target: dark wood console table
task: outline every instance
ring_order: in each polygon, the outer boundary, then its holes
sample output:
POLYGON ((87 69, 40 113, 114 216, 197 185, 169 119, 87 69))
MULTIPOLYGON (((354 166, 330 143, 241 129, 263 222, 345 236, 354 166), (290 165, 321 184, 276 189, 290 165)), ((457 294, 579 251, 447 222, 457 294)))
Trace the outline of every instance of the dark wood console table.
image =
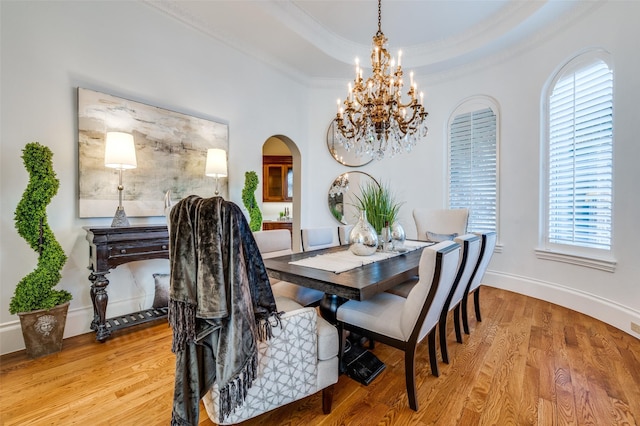
POLYGON ((167 308, 150 309, 121 316, 107 319, 106 312, 108 301, 107 287, 109 282, 105 276, 112 269, 122 264, 135 261, 160 258, 169 259, 169 239, 167 225, 145 225, 143 226, 115 227, 84 227, 87 233, 86 237, 89 243, 89 268, 92 272, 88 276, 91 283, 91 296, 94 312, 94 317, 91 324, 91 329, 96 331, 96 340, 103 343, 115 330, 150 321, 167 316, 167 308))

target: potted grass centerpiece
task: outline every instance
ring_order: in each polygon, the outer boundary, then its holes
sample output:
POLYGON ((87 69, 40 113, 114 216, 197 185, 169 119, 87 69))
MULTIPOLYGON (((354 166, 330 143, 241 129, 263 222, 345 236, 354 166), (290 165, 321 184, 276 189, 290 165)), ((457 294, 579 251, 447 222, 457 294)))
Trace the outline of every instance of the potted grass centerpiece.
POLYGON ((397 221, 400 208, 404 202, 397 202, 388 184, 371 181, 365 184, 360 186, 360 196, 354 194, 355 200, 355 206, 361 211, 365 211, 367 220, 375 230, 379 237, 379 241, 382 245, 384 239, 381 234, 386 223, 388 223, 390 235, 396 245, 404 242, 405 234, 401 226, 397 221))

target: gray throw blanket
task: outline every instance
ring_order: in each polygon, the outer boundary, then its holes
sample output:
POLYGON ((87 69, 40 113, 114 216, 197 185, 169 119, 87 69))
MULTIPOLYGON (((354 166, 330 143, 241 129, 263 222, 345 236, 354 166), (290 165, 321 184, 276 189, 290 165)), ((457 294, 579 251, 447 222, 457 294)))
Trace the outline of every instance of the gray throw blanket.
POLYGON ((275 325, 280 322, 267 274, 259 251, 244 215, 238 206, 219 197, 205 199, 192 195, 183 199, 172 208, 169 221, 171 278, 170 285, 169 322, 173 330, 173 351, 176 355, 176 367, 172 425, 197 425, 199 418, 199 401, 216 381, 220 390, 220 414, 222 419, 244 402, 246 394, 257 374, 257 341, 271 338, 270 317, 275 318, 275 325))

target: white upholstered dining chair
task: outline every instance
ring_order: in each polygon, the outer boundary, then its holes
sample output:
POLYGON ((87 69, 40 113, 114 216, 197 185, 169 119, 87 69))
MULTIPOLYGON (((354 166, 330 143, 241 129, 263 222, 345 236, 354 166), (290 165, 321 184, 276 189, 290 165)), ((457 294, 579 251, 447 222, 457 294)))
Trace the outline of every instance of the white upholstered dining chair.
POLYGON ((481 321, 480 302, 480 286, 489 263, 492 257, 497 241, 497 233, 491 230, 490 232, 478 233, 481 239, 481 245, 479 257, 477 264, 466 290, 461 304, 463 325, 465 334, 469 334, 468 315, 468 298, 472 292, 474 296, 475 315, 477 321, 481 321))
POLYGON ((446 241, 424 248, 419 263, 419 279, 406 298, 391 293, 383 292, 363 301, 350 300, 339 306, 336 313, 338 329, 341 336, 341 355, 343 353, 346 330, 405 351, 405 374, 409 405, 414 410, 418 411, 415 377, 415 353, 417 344, 428 336, 430 363, 433 375, 438 376, 439 372, 436 357, 435 329, 447 296, 456 275, 460 254, 460 245, 452 241, 446 241))
POLYGON ((301 229, 301 233, 302 247, 303 251, 307 251, 331 247, 339 245, 338 229, 334 226, 329 227, 310 227, 301 229))
POLYGON ((457 209, 438 209, 416 208, 413 211, 413 217, 416 225, 417 233, 417 239, 423 241, 428 241, 439 242, 445 240, 452 240, 456 237, 466 233, 469 213, 469 210, 465 208, 457 209))
POLYGON ((457 275, 441 312, 439 323, 439 333, 441 354, 443 362, 449 363, 447 343, 447 320, 448 312, 453 311, 454 327, 457 342, 462 343, 462 336, 460 322, 460 306, 473 273, 478 263, 481 244, 481 239, 476 235, 471 233, 453 238, 461 247, 461 253, 457 275))
MULTIPOLYGON (((292 240, 290 231, 286 229, 278 229, 252 232, 263 259, 276 257, 292 253, 292 240)), ((272 289, 275 296, 282 296, 287 297, 295 301, 304 306, 309 306, 318 304, 325 294, 318 290, 308 288, 292 283, 285 281, 281 281, 270 278, 272 289)))

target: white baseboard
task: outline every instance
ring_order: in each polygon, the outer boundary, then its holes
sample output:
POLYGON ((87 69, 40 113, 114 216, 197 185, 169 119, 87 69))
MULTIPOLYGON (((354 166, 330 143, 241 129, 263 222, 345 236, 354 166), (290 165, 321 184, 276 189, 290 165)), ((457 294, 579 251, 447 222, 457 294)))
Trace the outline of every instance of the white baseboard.
MULTIPOLYGON (((0 325, 0 355, 11 353, 25 349, 24 339, 23 338, 19 319, 1 324, 0 325)), ((65 327, 64 338, 70 337, 91 332, 90 325, 93 319, 93 307, 79 307, 81 308, 69 309, 67 315, 67 319, 65 327)), ((110 301, 108 307, 108 316, 113 316, 122 315, 131 312, 135 312, 140 310, 139 306, 145 303, 145 296, 137 298, 119 301, 110 301)))
MULTIPOLYGON (((515 292, 563 306, 590 316, 613 326, 635 337, 640 338, 640 333, 631 330, 631 321, 640 325, 640 313, 615 302, 584 292, 556 284, 517 275, 497 272, 488 270, 484 277, 483 284, 489 286, 515 292)), ((19 320, 0 324, 0 355, 21 350, 25 348, 19 320)), ((64 334, 65 338, 90 332, 90 324, 93 318, 93 310, 91 306, 69 310, 64 334)), ((117 315, 140 310, 134 307, 144 302, 144 298, 120 301, 109 304, 109 310, 117 315)))
POLYGON ((561 285, 512 274, 502 273, 488 270, 485 275, 483 281, 485 285, 510 291, 550 302, 579 312, 597 319, 621 330, 635 337, 640 338, 640 334, 631 329, 631 323, 640 324, 640 312, 634 310, 625 306, 602 297, 570 288, 561 285))

